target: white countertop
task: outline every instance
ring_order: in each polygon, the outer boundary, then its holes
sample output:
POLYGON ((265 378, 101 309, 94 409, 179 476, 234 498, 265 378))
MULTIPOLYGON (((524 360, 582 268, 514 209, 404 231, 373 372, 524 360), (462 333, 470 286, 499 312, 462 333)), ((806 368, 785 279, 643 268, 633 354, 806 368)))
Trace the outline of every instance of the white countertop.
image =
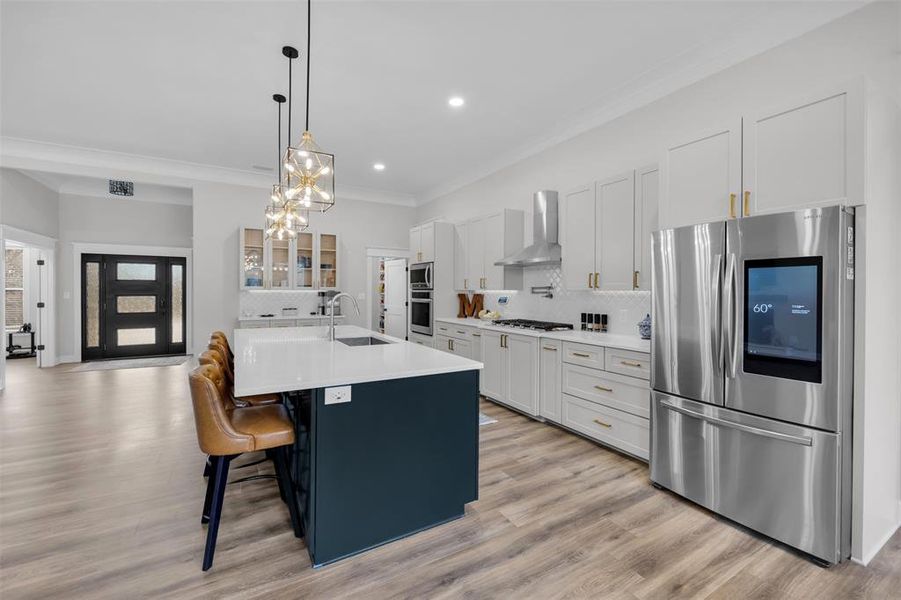
MULTIPOLYGON (((258 321, 263 320, 282 321, 305 320, 309 320, 330 319, 328 315, 318 315, 303 314, 305 315, 291 316, 278 315, 272 316, 262 316, 258 315, 254 316, 239 316, 238 320, 239 322, 248 321, 258 321)), ((335 315, 336 320, 344 318, 345 315, 335 315)))
MULTIPOLYGON (((474 327, 512 334, 574 342, 598 346, 650 353, 650 340, 643 340, 637 335, 630 335, 592 332, 577 330, 552 331, 548 332, 515 328, 495 325, 490 322, 474 318, 465 318, 449 317, 447 318, 436 318, 436 322, 445 323, 451 325, 474 327)), ((441 334, 440 330, 436 328, 436 333, 441 334)))
POLYGON ((242 396, 266 393, 291 391, 482 369, 482 363, 350 325, 335 327, 337 338, 370 336, 394 342, 385 345, 351 347, 337 341, 328 341, 328 326, 252 329, 239 329, 234 332, 235 396, 242 396))

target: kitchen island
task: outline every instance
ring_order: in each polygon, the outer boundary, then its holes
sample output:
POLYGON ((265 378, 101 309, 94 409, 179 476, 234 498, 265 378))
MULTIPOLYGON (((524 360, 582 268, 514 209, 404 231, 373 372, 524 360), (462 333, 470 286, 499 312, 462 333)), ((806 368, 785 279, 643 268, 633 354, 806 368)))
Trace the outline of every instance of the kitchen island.
POLYGON ((295 494, 286 501, 297 502, 311 562, 318 567, 462 516, 466 504, 478 498, 478 371, 483 364, 353 326, 338 326, 335 341, 328 341, 328 327, 241 329, 235 330, 235 396, 276 392, 288 394, 297 432, 291 468, 295 494))

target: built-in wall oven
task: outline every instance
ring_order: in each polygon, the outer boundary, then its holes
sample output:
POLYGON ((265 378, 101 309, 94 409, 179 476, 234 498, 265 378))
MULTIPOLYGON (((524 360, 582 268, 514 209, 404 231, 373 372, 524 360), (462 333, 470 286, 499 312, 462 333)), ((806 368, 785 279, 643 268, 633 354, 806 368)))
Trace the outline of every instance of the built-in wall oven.
POLYGON ((416 333, 427 335, 432 335, 433 331, 433 312, 432 291, 423 291, 411 290, 410 313, 410 330, 416 333))
POLYGON ((410 290, 433 290, 433 262, 426 263, 416 263, 409 266, 410 290))

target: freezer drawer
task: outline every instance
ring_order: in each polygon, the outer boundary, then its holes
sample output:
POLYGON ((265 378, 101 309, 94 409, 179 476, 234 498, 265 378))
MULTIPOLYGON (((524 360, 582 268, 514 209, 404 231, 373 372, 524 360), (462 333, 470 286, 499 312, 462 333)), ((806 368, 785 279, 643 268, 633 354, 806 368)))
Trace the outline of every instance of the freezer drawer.
POLYGON ((652 402, 651 477, 654 482, 743 525, 831 563, 839 562, 843 557, 840 478, 841 435, 795 426, 654 392, 652 402))

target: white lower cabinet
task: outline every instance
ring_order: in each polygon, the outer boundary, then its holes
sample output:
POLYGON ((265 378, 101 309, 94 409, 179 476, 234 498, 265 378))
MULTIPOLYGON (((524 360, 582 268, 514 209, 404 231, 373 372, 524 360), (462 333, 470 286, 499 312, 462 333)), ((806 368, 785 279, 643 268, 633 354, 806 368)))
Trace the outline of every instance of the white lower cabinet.
POLYGON ((482 395, 533 416, 538 416, 539 356, 539 338, 531 336, 502 333, 490 330, 482 330, 481 337, 482 361, 484 365, 482 373, 482 395))
POLYGON ((541 417, 560 424, 561 420, 562 397, 561 393, 562 385, 562 343, 556 340, 542 339, 540 343, 539 376, 539 413, 541 417))
POLYGON ((563 425, 582 434, 646 460, 649 455, 649 420, 606 406, 565 394, 563 394, 563 425))
POLYGON ((569 364, 565 364, 563 368, 562 381, 562 391, 567 394, 602 404, 649 419, 649 386, 645 381, 630 377, 569 364))
POLYGON ((408 340, 409 342, 433 348, 435 347, 435 342, 432 336, 428 336, 414 333, 410 332, 408 335, 408 340))

